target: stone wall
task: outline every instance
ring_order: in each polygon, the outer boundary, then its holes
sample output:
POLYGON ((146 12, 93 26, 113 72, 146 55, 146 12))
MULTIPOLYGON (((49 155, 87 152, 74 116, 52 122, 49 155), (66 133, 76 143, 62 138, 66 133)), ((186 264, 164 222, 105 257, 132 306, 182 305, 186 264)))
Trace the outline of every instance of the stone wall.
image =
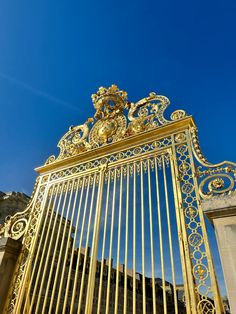
POLYGON ((26 208, 27 204, 29 203, 30 197, 23 193, 19 192, 4 192, 0 191, 0 224, 3 224, 5 217, 9 215, 13 215, 17 212, 22 211, 26 208))

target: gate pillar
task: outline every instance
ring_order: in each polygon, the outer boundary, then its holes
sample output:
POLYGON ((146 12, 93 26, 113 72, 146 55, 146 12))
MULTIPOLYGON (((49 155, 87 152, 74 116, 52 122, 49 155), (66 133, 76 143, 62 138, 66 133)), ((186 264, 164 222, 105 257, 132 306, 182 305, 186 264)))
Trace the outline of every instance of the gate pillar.
POLYGON ((11 238, 7 237, 2 237, 4 238, 0 238, 0 292, 0 313, 2 313, 3 312, 4 302, 6 298, 11 281, 12 277, 14 273, 15 266, 20 252, 21 246, 21 244, 19 240, 15 240, 11 238))
POLYGON ((209 199, 202 202, 202 207, 204 212, 213 225, 215 230, 223 271, 226 287, 228 297, 231 310, 231 313, 236 313, 236 195, 226 195, 228 196, 223 196, 209 199))

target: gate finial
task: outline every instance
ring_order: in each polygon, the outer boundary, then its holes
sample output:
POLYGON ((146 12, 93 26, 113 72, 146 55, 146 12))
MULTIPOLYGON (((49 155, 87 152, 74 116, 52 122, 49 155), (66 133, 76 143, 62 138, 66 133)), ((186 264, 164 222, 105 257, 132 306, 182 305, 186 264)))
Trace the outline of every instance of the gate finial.
POLYGON ((112 117, 117 114, 122 113, 128 102, 127 101, 127 94, 124 90, 119 90, 117 86, 113 84, 109 87, 108 88, 102 87, 99 88, 96 94, 92 94, 92 96, 91 96, 96 112, 94 116, 97 119, 112 117))

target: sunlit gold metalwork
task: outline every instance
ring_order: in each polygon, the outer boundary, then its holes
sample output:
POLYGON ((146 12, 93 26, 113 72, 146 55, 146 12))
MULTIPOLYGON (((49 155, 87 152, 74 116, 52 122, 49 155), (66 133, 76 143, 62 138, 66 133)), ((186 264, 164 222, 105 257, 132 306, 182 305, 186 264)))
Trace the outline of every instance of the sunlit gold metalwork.
POLYGON ((22 240, 23 247, 12 282, 5 308, 5 313, 47 313, 52 313, 55 304, 55 313, 74 313, 75 303, 78 314, 82 308, 84 291, 86 295, 85 313, 89 314, 93 313, 96 270, 100 267, 96 312, 100 313, 104 293, 106 302, 104 313, 111 313, 110 305, 111 277, 115 282, 114 312, 118 313, 120 293, 119 287, 120 277, 121 242, 124 238, 124 298, 122 302, 123 312, 127 314, 128 298, 128 276, 132 287, 132 312, 137 313, 137 261, 141 258, 142 272, 142 312, 146 314, 146 304, 147 300, 145 274, 146 253, 145 242, 148 236, 150 241, 152 295, 152 313, 160 313, 156 300, 156 258, 160 259, 160 268, 162 280, 163 304, 163 313, 168 314, 165 257, 165 249, 163 245, 163 218, 167 227, 171 271, 174 294, 174 311, 178 314, 178 307, 175 266, 169 199, 170 194, 167 174, 169 166, 172 180, 180 256, 184 283, 186 312, 195 314, 200 313, 224 313, 222 305, 213 264, 202 210, 200 204, 202 199, 235 193, 236 164, 227 161, 214 165, 208 163, 201 151, 193 118, 180 109, 172 113, 169 120, 164 117, 165 111, 170 103, 169 98, 153 93, 135 103, 129 103, 127 93, 113 85, 108 88, 102 87, 91 97, 96 111, 93 118, 89 118, 84 124, 70 128, 57 144, 60 150, 58 157, 50 156, 44 165, 36 169, 39 173, 30 204, 25 211, 6 218, 4 225, 0 226, 0 235, 22 240), (100 266, 98 264, 98 245, 103 205, 103 198, 105 213, 100 266), (141 254, 137 256, 138 222, 138 207, 136 199, 140 194, 141 254), (114 247, 115 216, 118 212, 117 247, 114 247), (154 215, 156 220, 159 243, 154 241, 154 215), (132 270, 128 270, 128 257, 129 249, 132 253, 132 270), (108 266, 104 262, 106 244, 109 246, 108 266), (116 250, 116 273, 112 267, 112 255, 116 250), (61 265, 61 275, 59 267, 54 274, 52 265, 56 262, 61 265), (103 274, 107 270, 107 286, 103 288, 103 274), (64 290, 64 304, 59 303, 64 290), (71 234, 73 229, 74 235, 72 241, 67 233, 71 234), (163 186, 164 199, 159 195, 163 186), (76 254, 77 258, 73 271, 72 266, 76 254), (149 228, 145 224, 146 214, 148 218, 149 228), (89 251, 90 235, 91 233, 91 256, 89 251), (64 284, 63 275, 67 276, 68 281, 64 284), (82 244, 85 240, 84 254, 82 252, 82 244), (74 280, 71 287, 72 271, 74 274, 74 280), (50 299, 48 304, 49 288, 51 284, 50 299), (109 214, 112 222, 108 227, 109 214), (56 293, 59 298, 54 302, 56 293), (81 280, 77 279, 81 271, 81 280), (123 225, 124 234, 120 231, 123 225), (144 184, 146 177, 147 189, 144 184))
MULTIPOLYGON (((156 314, 156 298, 155 279, 155 271, 154 252, 153 233, 153 229, 152 214, 153 210, 152 209, 152 196, 151 187, 150 168, 150 162, 148 159, 148 192, 149 210, 149 214, 150 232, 150 237, 151 255, 151 262, 152 280, 152 289, 153 307, 153 313, 156 314)), ((152 167, 154 167, 154 164, 152 164, 152 167)))
POLYGON ((106 299, 106 314, 110 313, 109 312, 109 307, 110 289, 111 270, 112 256, 113 239, 114 231, 114 225, 115 207, 116 192, 117 174, 117 169, 115 169, 114 172, 114 179, 113 188, 112 207, 112 213, 111 224, 110 235, 109 254, 109 260, 108 277, 108 281, 106 299))
POLYGON ((160 253, 162 276, 163 297, 164 313, 165 314, 167 313, 167 301, 166 290, 165 285, 166 287, 165 276, 164 256, 163 245, 162 234, 162 225, 161 210, 160 197, 159 186, 158 167, 157 161, 155 158, 155 170, 156 188, 157 208, 159 236, 160 253))

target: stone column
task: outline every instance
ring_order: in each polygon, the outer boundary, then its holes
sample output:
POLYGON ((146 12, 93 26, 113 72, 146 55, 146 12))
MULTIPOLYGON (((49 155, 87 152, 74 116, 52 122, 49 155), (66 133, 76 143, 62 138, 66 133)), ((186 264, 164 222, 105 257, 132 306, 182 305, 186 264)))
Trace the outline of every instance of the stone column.
POLYGON ((231 313, 236 313, 236 195, 232 195, 230 196, 223 196, 211 198, 211 199, 202 201, 202 207, 204 212, 213 225, 215 230, 224 275, 227 293, 231 310, 231 313))
POLYGON ((21 243, 8 237, 2 237, 4 238, 0 238, 0 313, 3 313, 3 310, 7 295, 8 291, 14 271, 17 259, 19 255, 21 247, 21 243))

